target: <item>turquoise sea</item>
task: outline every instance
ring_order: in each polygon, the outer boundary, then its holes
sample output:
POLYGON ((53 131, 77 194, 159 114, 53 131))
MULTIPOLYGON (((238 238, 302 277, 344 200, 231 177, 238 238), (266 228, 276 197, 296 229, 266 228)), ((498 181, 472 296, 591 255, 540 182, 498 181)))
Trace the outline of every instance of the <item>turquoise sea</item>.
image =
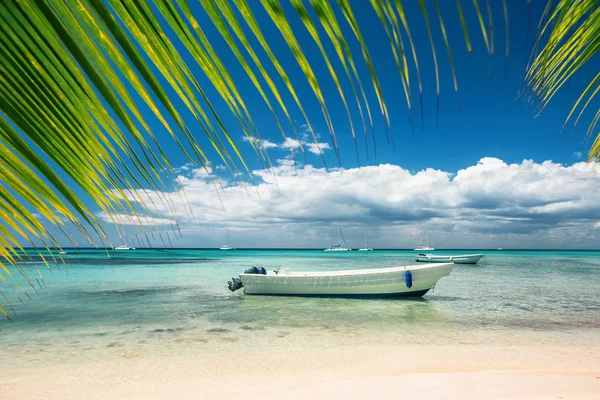
MULTIPOLYGON (((123 252, 67 249, 65 263, 49 272, 41 261, 31 265, 41 268, 44 278, 44 288, 34 293, 30 288, 31 299, 12 302, 17 315, 0 321, 0 364, 6 366, 75 359, 94 360, 110 356, 131 357, 177 353, 238 351, 267 348, 274 343, 290 349, 306 346, 353 346, 368 343, 398 342, 420 344, 467 343, 518 343, 534 341, 548 344, 581 343, 600 344, 600 251, 484 251, 485 257, 478 265, 456 265, 451 275, 441 280, 432 292, 419 299, 354 299, 245 296, 242 291, 231 293, 227 288, 227 281, 253 265, 274 269, 280 265, 296 270, 350 269, 414 264, 415 251, 388 251, 331 253, 320 250, 139 250, 123 252)), ((435 251, 440 254, 464 254, 482 251, 435 251)))

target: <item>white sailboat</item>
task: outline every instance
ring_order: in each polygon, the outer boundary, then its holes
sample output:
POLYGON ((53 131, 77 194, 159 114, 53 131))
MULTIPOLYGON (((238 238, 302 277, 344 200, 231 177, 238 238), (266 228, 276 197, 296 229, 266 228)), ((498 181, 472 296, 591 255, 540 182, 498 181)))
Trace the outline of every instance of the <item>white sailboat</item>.
POLYGON ((341 230, 338 226, 338 245, 332 246, 330 246, 323 251, 351 251, 352 249, 347 247, 346 241, 345 240, 341 232, 341 230), (342 239, 344 243, 344 247, 343 248, 341 244, 342 239))
POLYGON ((231 246, 230 245, 230 235, 228 227, 227 230, 227 244, 220 247, 220 250, 236 250, 231 246))
POLYGON ((424 231, 423 245, 419 246, 414 249, 414 251, 434 251, 435 249, 429 246, 428 238, 427 233, 428 232, 424 231))
POLYGON ((274 271, 267 271, 261 267, 254 267, 248 270, 229 281, 229 289, 234 291, 243 287, 246 295, 324 296, 333 297, 364 297, 407 296, 417 297, 425 294, 442 278, 451 274, 454 263, 431 264, 354 270, 307 272, 293 272, 285 268, 279 268, 274 271))
POLYGON ((367 247, 367 234, 365 231, 364 247, 357 250, 360 251, 373 251, 373 249, 367 247))

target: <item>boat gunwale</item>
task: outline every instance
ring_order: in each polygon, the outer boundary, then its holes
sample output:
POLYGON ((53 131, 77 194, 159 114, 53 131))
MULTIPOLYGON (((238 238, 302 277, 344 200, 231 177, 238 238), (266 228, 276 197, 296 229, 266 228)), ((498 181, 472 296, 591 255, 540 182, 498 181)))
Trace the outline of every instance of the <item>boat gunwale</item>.
POLYGON ((279 277, 283 278, 296 277, 320 277, 343 276, 381 274, 397 272, 421 270, 443 268, 448 266, 453 267, 454 263, 451 262, 447 263, 431 263, 416 265, 390 267, 367 269, 348 270, 336 271, 292 271, 282 274, 251 274, 241 273, 239 277, 262 277, 275 278, 279 277))

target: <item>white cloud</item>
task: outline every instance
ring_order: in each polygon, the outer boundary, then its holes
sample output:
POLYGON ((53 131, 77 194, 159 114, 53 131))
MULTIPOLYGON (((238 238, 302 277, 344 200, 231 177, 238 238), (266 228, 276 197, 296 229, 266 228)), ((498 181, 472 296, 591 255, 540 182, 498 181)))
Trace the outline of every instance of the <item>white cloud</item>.
POLYGON ((96 217, 101 221, 112 224, 116 223, 119 225, 128 225, 136 227, 139 226, 140 219, 144 225, 149 226, 162 226, 173 225, 177 223, 175 219, 171 218, 153 217, 140 214, 138 220, 138 217, 128 214, 115 214, 109 215, 104 212, 96 213, 96 217))
POLYGON ((177 168, 174 168, 174 171, 177 173, 184 173, 188 171, 189 171, 192 166, 192 164, 191 163, 187 163, 177 168))
POLYGON ((305 143, 305 144, 308 151, 314 154, 321 154, 323 151, 331 149, 330 145, 329 144, 324 142, 324 143, 318 142, 320 143, 310 142, 305 143))
MULTIPOLYGON (((251 234, 237 236, 238 246, 288 246, 323 247, 335 238, 335 226, 342 225, 347 239, 360 239, 367 229, 373 247, 410 247, 419 243, 422 230, 427 228, 434 245, 438 247, 466 248, 481 247, 598 247, 598 242, 593 229, 598 227, 600 175, 584 162, 566 166, 548 161, 541 163, 525 160, 518 164, 508 164, 496 158, 482 158, 477 164, 455 172, 427 169, 413 173, 396 165, 385 164, 344 170, 336 169, 327 170, 309 165, 295 168, 291 160, 280 160, 274 170, 257 170, 252 173, 259 178, 257 186, 236 186, 223 181, 223 190, 217 191, 201 174, 180 176, 188 201, 187 207, 179 194, 172 194, 171 199, 184 235, 184 245, 197 244, 200 236, 208 246, 218 244, 213 230, 227 226, 253 230, 251 234), (189 206, 195 218, 184 210, 189 206)), ((158 215, 168 220, 175 218, 166 209, 158 210, 158 215)), ((150 193, 157 205, 158 193, 150 193)))
POLYGON ((200 167, 202 168, 197 168, 191 169, 191 176, 196 178, 205 179, 210 177, 213 173, 213 169, 209 166, 205 167, 207 168, 200 167))
POLYGON ((262 142, 264 148, 267 149, 271 148, 288 149, 294 150, 298 149, 302 146, 308 152, 318 155, 327 150, 332 149, 328 142, 315 142, 309 139, 309 138, 306 134, 302 133, 302 139, 296 139, 288 137, 280 144, 275 143, 265 139, 260 140, 256 138, 248 137, 242 137, 243 140, 250 143, 257 143, 262 142))
POLYGON ((282 148, 289 148, 294 150, 299 149, 301 144, 305 150, 317 155, 318 155, 327 150, 331 149, 330 145, 325 142, 311 142, 304 140, 300 140, 288 138, 279 146, 282 148))
POLYGON ((582 155, 582 152, 574 152, 573 155, 576 159, 581 159, 582 155))
POLYGON ((271 148, 275 148, 280 147, 279 145, 270 141, 266 139, 260 139, 253 137, 244 136, 243 138, 242 136, 242 140, 251 143, 258 144, 262 143, 262 146, 266 149, 271 148))

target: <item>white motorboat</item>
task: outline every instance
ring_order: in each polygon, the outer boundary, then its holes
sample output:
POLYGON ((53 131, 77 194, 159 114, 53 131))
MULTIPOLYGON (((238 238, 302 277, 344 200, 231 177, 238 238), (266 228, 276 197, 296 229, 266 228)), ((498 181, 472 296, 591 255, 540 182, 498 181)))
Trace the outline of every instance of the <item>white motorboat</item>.
POLYGON ((323 251, 351 251, 352 249, 347 247, 347 245, 339 227, 338 230, 338 244, 334 246, 330 246, 323 251), (341 244, 342 239, 344 243, 344 247, 343 248, 341 244))
POLYGON ((442 278, 451 274, 453 267, 452 263, 432 264, 369 269, 314 272, 296 272, 280 268, 274 271, 267 271, 261 267, 254 267, 250 269, 229 281, 229 289, 233 291, 243 287, 247 295, 284 295, 291 296, 352 297, 423 296, 442 278))
POLYGON ((220 250, 234 250, 236 249, 231 246, 230 245, 230 236, 229 229, 227 229, 227 244, 220 247, 220 250))
POLYGON ((419 254, 416 259, 417 262, 436 263, 445 263, 452 262, 458 264, 476 264, 483 256, 483 254, 452 255, 443 255, 423 254, 419 254))
POLYGON ((414 249, 414 251, 434 251, 435 249, 429 246, 428 238, 426 230, 425 232, 424 230, 423 245, 419 246, 414 249))
POLYGON ((117 251, 131 250, 135 250, 135 248, 134 247, 130 247, 124 244, 122 244, 118 246, 113 249, 117 251))
POLYGON ((373 251, 373 249, 368 247, 367 246, 367 234, 365 231, 365 236, 364 247, 357 250, 360 251, 373 251))

